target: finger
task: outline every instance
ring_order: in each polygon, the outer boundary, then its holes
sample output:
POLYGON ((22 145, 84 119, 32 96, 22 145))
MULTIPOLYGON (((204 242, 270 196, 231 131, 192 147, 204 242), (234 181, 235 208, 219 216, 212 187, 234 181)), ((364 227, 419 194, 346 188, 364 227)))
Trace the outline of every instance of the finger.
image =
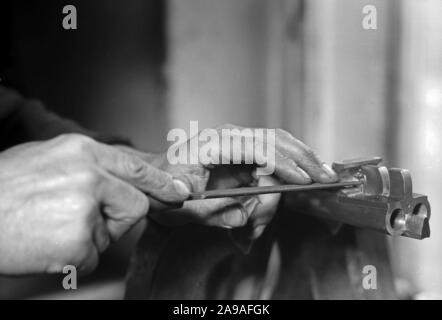
POLYGON ((254 228, 256 216, 256 210, 259 204, 260 204, 260 200, 258 196, 249 196, 248 199, 245 197, 240 200, 242 204, 247 211, 249 219, 244 227, 231 230, 229 234, 234 244, 244 253, 248 253, 251 249, 253 244, 253 240, 257 238, 254 235, 254 228))
POLYGON ((206 225, 223 227, 226 228, 233 228, 244 225, 247 220, 247 213, 243 211, 241 206, 237 199, 231 198, 221 198, 217 199, 199 200, 185 203, 183 208, 191 211, 194 217, 198 222, 206 225))
MULTIPOLYGON (((252 222, 253 226, 253 230, 252 239, 256 239, 260 237, 264 231, 266 226, 273 218, 276 213, 281 196, 278 192, 274 194, 264 194, 258 195, 260 201, 259 202, 251 217, 252 222)), ((271 176, 260 177, 258 184, 260 186, 268 186, 281 184, 278 180, 271 176)))
POLYGON ((248 214, 236 198, 220 198, 218 199, 210 199, 185 202, 182 209, 175 210, 171 210, 167 212, 159 213, 155 214, 155 219, 160 222, 162 218, 169 220, 171 216, 176 220, 183 219, 187 219, 187 222, 192 222, 212 226, 216 226, 230 229, 242 226, 247 222, 248 214))
POLYGON ((275 171, 275 175, 284 181, 288 183, 299 184, 309 184, 313 181, 308 174, 301 168, 298 165, 294 160, 290 158, 285 156, 276 148, 275 151, 275 165, 274 163, 275 171))
POLYGON ((110 237, 114 240, 118 239, 143 217, 146 215, 149 209, 149 201, 146 195, 131 185, 103 171, 103 178, 96 191, 101 205, 101 210, 105 218, 106 227, 110 237))
POLYGON ((299 140, 295 138, 289 133, 283 130, 277 130, 276 146, 277 150, 291 158, 315 181, 325 183, 335 182, 338 178, 336 173, 325 163, 321 160, 311 148, 299 140))
POLYGON ((134 154, 127 153, 108 145, 97 143, 93 149, 96 161, 104 169, 115 176, 127 182, 153 197, 164 202, 182 202, 189 197, 190 191, 182 181, 175 179, 169 174, 152 166, 134 154))
POLYGON ((225 148, 218 144, 216 151, 210 154, 215 158, 211 160, 225 163, 229 163, 240 160, 243 164, 251 161, 254 164, 269 171, 267 174, 271 174, 272 169, 278 177, 286 182, 300 184, 308 184, 312 182, 308 174, 298 166, 294 159, 278 149, 276 144, 278 137, 272 129, 267 129, 261 128, 255 129, 229 125, 219 129, 222 136, 221 140, 230 139, 230 142, 235 141, 241 141, 239 147, 232 142, 233 154, 229 148, 225 148), (230 130, 223 133, 224 128, 230 130), (264 152, 256 152, 261 149, 264 152))
POLYGON ((222 208, 217 211, 213 212, 206 221, 207 225, 223 227, 229 229, 241 227, 247 224, 249 213, 240 203, 236 203, 222 208))
MULTIPOLYGON (((245 226, 248 222, 254 210, 259 202, 258 198, 255 196, 242 196, 244 197, 230 198, 223 198, 227 202, 222 201, 215 203, 209 203, 214 208, 219 207, 219 209, 215 209, 208 217, 206 221, 206 225, 218 226, 231 229, 245 226)), ((216 200, 214 199, 209 199, 205 201, 216 200)))

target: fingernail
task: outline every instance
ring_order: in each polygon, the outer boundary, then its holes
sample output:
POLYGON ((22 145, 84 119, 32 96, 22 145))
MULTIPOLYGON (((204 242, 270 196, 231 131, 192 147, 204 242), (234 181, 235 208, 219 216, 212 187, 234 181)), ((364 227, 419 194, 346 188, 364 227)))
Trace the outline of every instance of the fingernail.
POLYGON ((253 236, 252 236, 254 240, 258 239, 262 234, 264 231, 266 226, 264 225, 260 225, 256 227, 255 227, 253 231, 253 236))
POLYGON ((244 209, 233 209, 223 214, 225 215, 224 216, 224 227, 227 227, 234 228, 243 226, 246 223, 247 219, 247 211, 244 209))
POLYGON ((180 180, 176 179, 173 179, 174 187, 176 192, 183 196, 183 197, 188 198, 190 194, 190 190, 188 188, 185 183, 180 180))
POLYGON ((328 164, 324 163, 323 165, 322 163, 322 167, 324 171, 327 175, 328 177, 333 179, 333 180, 337 179, 337 175, 331 168, 328 164))
POLYGON ((302 169, 298 167, 297 170, 302 176, 304 179, 310 182, 311 182, 311 179, 309 175, 302 169))

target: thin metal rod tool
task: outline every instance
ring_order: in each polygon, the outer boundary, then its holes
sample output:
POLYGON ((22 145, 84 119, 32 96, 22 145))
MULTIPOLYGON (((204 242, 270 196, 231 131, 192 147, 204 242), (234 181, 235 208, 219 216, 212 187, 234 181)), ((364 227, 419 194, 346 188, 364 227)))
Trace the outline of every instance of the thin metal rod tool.
POLYGON ((353 186, 357 186, 363 184, 363 181, 345 181, 347 182, 342 182, 326 184, 320 183, 315 183, 307 185, 297 185, 293 184, 272 186, 248 187, 225 189, 210 190, 202 192, 195 192, 191 194, 188 200, 197 200, 217 198, 228 197, 232 197, 250 195, 277 193, 300 191, 314 190, 323 189, 330 189, 343 188, 353 186))

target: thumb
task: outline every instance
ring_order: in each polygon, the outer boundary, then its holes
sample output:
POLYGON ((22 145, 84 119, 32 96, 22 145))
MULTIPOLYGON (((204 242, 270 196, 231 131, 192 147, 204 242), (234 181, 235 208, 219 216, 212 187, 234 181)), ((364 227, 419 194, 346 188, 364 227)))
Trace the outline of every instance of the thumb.
POLYGON ((179 203, 185 201, 188 197, 190 192, 186 185, 181 181, 173 178, 170 174, 150 165, 137 155, 121 151, 117 148, 100 143, 96 143, 92 149, 96 163, 106 171, 146 193, 155 199, 168 203, 179 203))

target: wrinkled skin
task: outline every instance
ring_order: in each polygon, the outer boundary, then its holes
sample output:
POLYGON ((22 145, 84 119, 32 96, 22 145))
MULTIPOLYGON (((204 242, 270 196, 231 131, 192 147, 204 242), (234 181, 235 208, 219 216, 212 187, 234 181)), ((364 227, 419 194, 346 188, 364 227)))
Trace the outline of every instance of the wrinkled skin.
MULTIPOLYGON (((167 225, 173 225, 194 222, 201 224, 232 229, 248 225, 251 231, 250 238, 255 239, 259 237, 276 212, 279 195, 273 194, 254 197, 226 198, 184 202, 188 197, 190 191, 202 191, 207 189, 255 185, 271 185, 281 183, 309 184, 313 181, 328 183, 337 180, 336 174, 317 157, 311 149, 285 131, 276 129, 275 175, 258 177, 254 174, 256 165, 182 165, 171 165, 164 154, 147 154, 128 147, 104 145, 82 135, 65 135, 46 141, 23 144, 2 152, 0 158, 0 274, 25 274, 30 273, 61 272, 65 265, 76 265, 80 272, 89 272, 98 265, 99 253, 104 251, 112 240, 117 240, 149 212, 155 220, 167 225)), ((225 125, 216 130, 239 128, 231 125, 225 125)), ((230 155, 222 154, 223 150, 218 150, 222 158, 229 159, 230 155)))
POLYGON ((134 155, 130 155, 114 147, 99 143, 84 136, 71 134, 62 136, 43 142, 35 142, 19 145, 0 153, 0 274, 21 274, 62 272, 64 265, 75 265, 80 272, 91 272, 98 263, 99 253, 104 251, 112 240, 116 240, 126 232, 148 212, 150 204, 149 197, 168 203, 181 203, 188 195, 188 190, 183 184, 172 179, 171 175, 161 171, 134 155))
MULTIPOLYGON (((328 165, 324 164, 310 148, 287 132, 276 128, 274 175, 257 177, 255 173, 256 165, 230 165, 176 164, 172 165, 167 161, 166 154, 150 155, 133 150, 125 149, 129 152, 134 152, 147 161, 183 181, 191 191, 196 192, 211 189, 258 185, 259 186, 281 184, 279 183, 309 184, 313 182, 330 183, 337 181, 337 176, 328 165)), ((256 239, 261 235, 265 227, 273 219, 281 194, 267 194, 251 197, 211 199, 184 202, 183 208, 171 210, 160 210, 162 206, 153 206, 151 214, 154 219, 166 225, 174 225, 192 222, 226 228, 237 228, 247 225, 251 230, 250 239, 256 239)), ((244 128, 232 125, 223 125, 216 129, 221 136, 222 129, 244 129, 244 128)), ((220 147, 217 151, 221 158, 232 160, 230 154, 224 154, 220 147)), ((197 153, 197 151, 191 149, 193 145, 189 139, 187 142, 190 152, 197 153)), ((196 136, 190 139, 197 139, 200 149, 206 142, 198 141, 200 137, 196 136)), ((255 143, 267 143, 262 141, 255 135, 255 143)), ((243 149, 242 160, 245 156, 243 149)))

